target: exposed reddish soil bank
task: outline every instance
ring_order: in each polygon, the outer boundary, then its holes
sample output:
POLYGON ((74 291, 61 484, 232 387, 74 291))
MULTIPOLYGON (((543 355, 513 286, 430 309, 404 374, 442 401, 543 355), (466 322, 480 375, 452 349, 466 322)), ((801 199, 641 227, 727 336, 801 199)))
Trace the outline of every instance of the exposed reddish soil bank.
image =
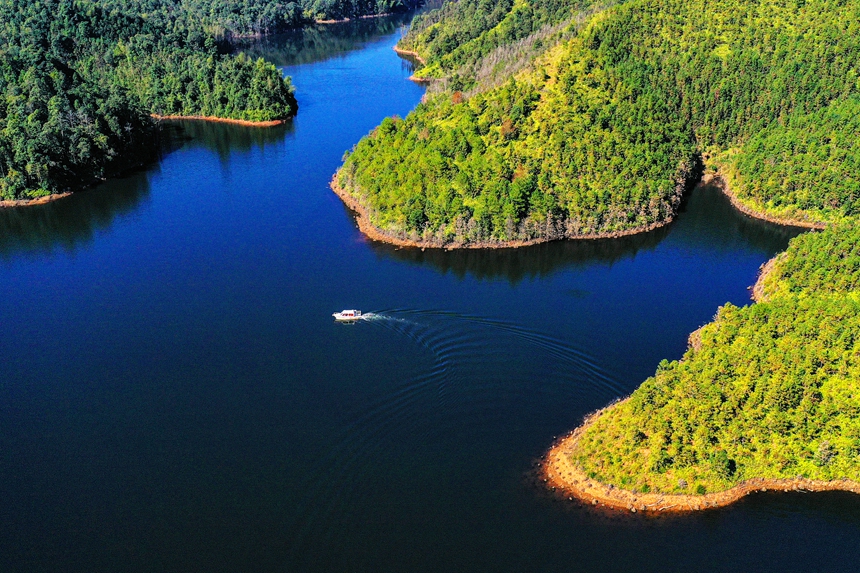
POLYGON ((735 208, 740 211, 749 216, 777 224, 821 230, 828 226, 824 223, 813 221, 777 217, 756 210, 744 204, 730 188, 725 178, 721 174, 708 173, 703 176, 701 184, 713 183, 719 187, 728 197, 735 208))
POLYGON ((379 18, 387 16, 390 16, 394 13, 389 12, 385 13, 364 15, 358 16, 354 18, 332 19, 318 19, 314 21, 317 24, 321 24, 325 25, 330 24, 335 24, 348 22, 354 19, 368 19, 379 18))
POLYGON ((396 46, 394 46, 394 50, 398 55, 410 57, 416 60, 422 64, 422 65, 426 65, 426 61, 416 52, 399 48, 396 46))
MULTIPOLYGON (((846 479, 827 481, 798 478, 787 479, 757 478, 747 480, 725 491, 699 495, 683 494, 665 494, 657 492, 642 493, 621 489, 592 479, 570 459, 580 437, 586 430, 602 413, 613 405, 597 412, 588 417, 580 427, 556 442, 545 457, 541 470, 547 485, 567 497, 576 498, 590 504, 636 512, 686 512, 727 506, 750 493, 758 491, 846 491, 860 493, 860 483, 846 479)), ((750 216, 774 223, 816 229, 826 228, 824 223, 775 217, 755 210, 743 204, 732 191, 723 177, 718 174, 706 174, 701 183, 714 183, 727 195, 735 208, 750 216)), ((761 301, 764 278, 775 269, 780 254, 765 263, 753 288, 753 300, 761 301)), ((689 341, 692 348, 699 350, 701 328, 691 333, 689 341)))
POLYGON ((70 196, 72 192, 67 192, 65 193, 60 193, 32 199, 10 200, 0 200, 0 208, 20 207, 38 205, 44 204, 70 196))
POLYGON ((572 239, 596 239, 617 238, 647 232, 663 226, 671 222, 672 218, 660 222, 645 226, 618 232, 571 236, 567 236, 560 239, 539 238, 527 240, 505 241, 487 241, 467 244, 436 241, 412 240, 398 237, 376 227, 370 223, 366 207, 356 200, 351 194, 340 187, 335 176, 330 183, 332 189, 350 209, 355 213, 360 231, 372 240, 386 243, 401 247, 452 249, 482 249, 515 248, 539 244, 555 240, 572 239))
POLYGON ((589 416, 579 428, 557 441, 547 454, 541 468, 541 472, 547 486, 568 497, 594 505, 634 512, 687 512, 727 506, 750 493, 760 491, 846 491, 860 493, 860 483, 845 479, 829 481, 812 480, 803 478, 783 479, 756 478, 745 481, 725 491, 699 495, 648 493, 641 493, 617 488, 590 478, 570 460, 570 454, 575 450, 579 437, 602 413, 605 409, 589 416))
POLYGON ((271 127, 283 124, 287 120, 258 121, 260 122, 236 119, 224 118, 209 116, 199 116, 167 115, 165 116, 154 114, 150 116, 158 120, 194 120, 227 123, 238 125, 254 127, 271 127))
MULTIPOLYGON (((394 50, 398 55, 402 57, 414 59, 422 65, 426 65, 426 61, 416 52, 399 48, 394 46, 394 50)), ((418 77, 413 74, 408 78, 409 80, 419 84, 429 84, 434 82, 441 81, 438 78, 418 77)))

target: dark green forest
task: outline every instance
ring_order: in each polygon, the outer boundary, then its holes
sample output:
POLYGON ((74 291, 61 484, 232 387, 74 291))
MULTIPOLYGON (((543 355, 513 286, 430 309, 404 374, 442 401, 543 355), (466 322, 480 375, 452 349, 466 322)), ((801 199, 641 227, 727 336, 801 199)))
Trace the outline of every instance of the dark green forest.
POLYGON ((272 64, 223 50, 205 22, 182 10, 170 11, 164 2, 139 3, 50 0, 35 1, 0 0, 0 87, 5 96, 0 105, 0 199, 32 198, 79 188, 151 159, 157 150, 158 129, 150 114, 203 115, 258 121, 288 118, 298 109, 291 84, 272 64))
POLYGON ((26 199, 77 189, 152 159, 157 150, 158 128, 151 115, 208 116, 260 122, 286 119, 296 113, 298 107, 291 82, 272 63, 237 52, 234 40, 305 26, 319 19, 338 19, 403 10, 414 5, 415 0, 309 0, 285 3, 257 0, 0 0, 0 88, 5 96, 0 103, 0 199, 26 199))
POLYGON ((739 200, 773 216, 814 221, 834 221, 853 212, 856 195, 856 101, 858 89, 860 5, 856 0, 763 1, 635 0, 605 8, 545 0, 515 3, 502 15, 499 6, 465 0, 423 17, 403 45, 425 58, 429 75, 449 78, 409 117, 387 121, 355 147, 338 176, 340 185, 368 208, 371 221, 389 235, 442 245, 590 236, 640 230, 671 220, 685 187, 696 180, 703 161, 722 170, 739 200), (526 63, 512 74, 504 57, 526 63), (505 74, 486 72, 488 59, 505 74))

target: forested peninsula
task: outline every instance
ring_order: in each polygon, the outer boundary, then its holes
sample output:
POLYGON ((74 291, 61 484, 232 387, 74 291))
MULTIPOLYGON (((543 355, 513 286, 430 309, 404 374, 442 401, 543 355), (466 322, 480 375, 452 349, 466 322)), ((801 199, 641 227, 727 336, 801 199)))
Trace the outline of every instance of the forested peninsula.
POLYGON ((425 102, 405 118, 387 119, 351 151, 337 177, 337 185, 363 206, 372 225, 387 236, 427 246, 448 246, 602 236, 652 228, 672 219, 685 189, 700 177, 702 169, 719 170, 740 202, 780 220, 831 222, 855 215, 859 188, 855 139, 858 105, 857 2, 632 1, 607 7, 557 0, 489 4, 463 0, 418 18, 400 47, 416 53, 428 64, 415 75, 438 79, 425 102))
POLYGON ((860 232, 851 222, 794 238, 788 249, 769 264, 756 285, 757 303, 742 309, 728 304, 720 309, 714 321, 693 334, 689 350, 679 362, 662 361, 653 377, 645 381, 628 399, 591 416, 583 427, 557 444, 548 458, 545 471, 556 487, 580 497, 613 506, 634 509, 701 509, 727 504, 745 494, 764 489, 846 490, 860 493, 860 327, 860 232))
POLYGON ((0 206, 18 205, 76 190, 153 159, 158 151, 158 117, 194 117, 264 126, 280 123, 295 114, 298 107, 292 84, 274 65, 262 59, 249 58, 232 41, 312 24, 317 20, 332 20, 403 10, 413 6, 416 0, 305 0, 283 3, 266 0, 0 0, 0 125, 0 206))
POLYGON ((736 205, 757 216, 826 230, 794 238, 787 251, 768 264, 755 289, 758 302, 742 309, 728 304, 691 337, 691 347, 680 361, 666 362, 628 398, 597 412, 551 450, 544 465, 546 480, 569 496, 635 510, 692 510, 721 505, 760 489, 860 489, 860 232, 856 231, 860 205, 860 0, 667 0, 632 0, 599 4, 561 0, 460 1, 419 17, 399 48, 416 53, 425 64, 415 76, 433 80, 426 100, 406 118, 388 118, 349 152, 333 183, 383 239, 416 245, 454 247, 588 237, 648 228, 672 220, 684 189, 702 176, 719 176, 736 205))

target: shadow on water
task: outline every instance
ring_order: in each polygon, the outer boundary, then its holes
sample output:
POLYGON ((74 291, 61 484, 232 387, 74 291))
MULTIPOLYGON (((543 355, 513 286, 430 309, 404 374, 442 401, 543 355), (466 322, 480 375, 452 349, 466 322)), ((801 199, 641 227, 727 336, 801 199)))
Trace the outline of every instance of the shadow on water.
POLYGON ((735 208, 729 199, 715 183, 698 184, 681 208, 676 222, 672 227, 672 240, 679 244, 701 247, 706 245, 709 249, 726 251, 735 248, 740 244, 748 244, 754 248, 770 251, 783 249, 785 244, 792 238, 808 230, 804 228, 780 225, 746 215, 735 208))
MULTIPOLYGON (((19 254, 48 254, 59 250, 71 251, 91 242, 98 231, 109 229, 117 218, 132 212, 141 206, 149 197, 151 177, 159 172, 159 161, 152 165, 119 178, 112 179, 93 188, 78 192, 69 197, 42 205, 0 209, 0 258, 7 259, 19 254)), ((293 133, 292 122, 266 129, 201 121, 171 121, 163 121, 162 157, 181 148, 190 149, 198 147, 215 152, 223 162, 228 162, 233 154, 263 148, 282 141, 293 133)))
POLYGON ((250 42, 238 44, 236 48, 254 57, 262 57, 278 66, 291 66, 318 62, 359 49, 367 42, 392 33, 398 29, 409 24, 416 12, 405 12, 377 18, 366 18, 331 24, 323 24, 266 37, 250 42))
POLYGON ((562 269, 592 264, 596 262, 611 264, 635 257, 639 252, 653 250, 665 241, 680 247, 699 248, 705 247, 719 251, 728 251, 743 243, 765 251, 782 250, 788 240, 802 233, 804 229, 778 225, 747 216, 736 209, 718 187, 712 184, 699 184, 687 197, 676 220, 671 224, 650 232, 613 239, 583 240, 562 240, 523 248, 478 250, 474 249, 445 250, 435 249, 399 248, 377 242, 370 243, 377 256, 416 265, 427 265, 444 274, 451 273, 461 279, 469 275, 480 280, 504 278, 515 284, 525 279, 544 278, 562 269))
POLYGON ((149 177, 154 173, 151 169, 145 172, 136 172, 121 178, 111 180, 94 188, 76 193, 69 197, 48 204, 14 208, 0 209, 0 258, 7 259, 20 254, 49 254, 59 249, 72 251, 91 242, 98 231, 109 229, 116 219, 134 211, 148 199, 150 192, 149 177))
MULTIPOLYGON (((157 159, 150 167, 113 180, 52 203, 21 208, 0 209, 0 258, 7 259, 19 254, 48 254, 60 249, 69 251, 91 242, 97 231, 108 229, 116 218, 134 211, 148 198, 150 190, 149 178, 159 171, 157 159)), ((256 56, 261 56, 279 65, 296 64, 322 60, 360 48, 369 41, 384 36, 409 23, 413 12, 378 18, 362 19, 336 24, 315 26, 307 29, 265 38, 247 46, 246 51, 256 56)), ((162 120, 161 156, 183 149, 201 148, 214 152, 222 163, 227 163, 235 154, 264 149, 293 137, 295 128, 292 120, 275 127, 259 128, 222 123, 190 120, 162 120)), ((412 65, 404 61, 402 65, 412 65)))
POLYGON ((224 123, 195 120, 166 120, 162 122, 163 134, 163 154, 183 148, 201 148, 214 151, 222 162, 228 161, 233 154, 247 152, 257 149, 264 149, 268 146, 279 143, 292 136, 295 129, 293 122, 289 120, 283 124, 275 126, 262 128, 224 123))
POLYGON ((567 240, 540 244, 528 247, 503 249, 463 249, 447 251, 440 249, 397 248, 390 245, 373 242, 373 248, 378 256, 418 265, 428 265, 444 274, 451 273, 461 279, 469 275, 479 279, 491 279, 504 278, 515 284, 526 278, 543 278, 565 268, 588 264, 598 261, 613 263, 626 258, 633 258, 639 250, 653 249, 669 234, 668 228, 661 228, 652 232, 616 239, 571 241, 567 240))

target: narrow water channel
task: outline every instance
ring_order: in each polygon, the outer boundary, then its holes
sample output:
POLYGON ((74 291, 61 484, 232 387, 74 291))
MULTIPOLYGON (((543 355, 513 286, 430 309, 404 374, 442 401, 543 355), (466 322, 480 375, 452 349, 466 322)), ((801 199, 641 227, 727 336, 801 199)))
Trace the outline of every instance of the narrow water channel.
POLYGON ((690 332, 711 319, 721 303, 747 304, 760 265, 783 248, 797 231, 756 221, 735 212, 716 188, 696 188, 675 223, 652 233, 615 240, 553 243, 517 250, 451 252, 398 249, 366 241, 327 184, 345 152, 387 115, 404 115, 420 101, 422 88, 406 80, 412 69, 391 50, 402 32, 397 19, 358 22, 264 43, 253 48, 284 67, 298 89, 301 112, 289 126, 267 130, 191 122, 173 124, 157 165, 51 205, 0 213, 0 571, 153 572, 750 571, 853 571, 860 532, 860 500, 849 494, 761 494, 722 510, 691 516, 653 518, 601 512, 555 501, 531 482, 528 472, 556 435, 575 427, 585 414, 631 392, 663 358, 680 358, 690 332), (331 312, 356 307, 372 316, 354 325, 334 324, 331 312))

